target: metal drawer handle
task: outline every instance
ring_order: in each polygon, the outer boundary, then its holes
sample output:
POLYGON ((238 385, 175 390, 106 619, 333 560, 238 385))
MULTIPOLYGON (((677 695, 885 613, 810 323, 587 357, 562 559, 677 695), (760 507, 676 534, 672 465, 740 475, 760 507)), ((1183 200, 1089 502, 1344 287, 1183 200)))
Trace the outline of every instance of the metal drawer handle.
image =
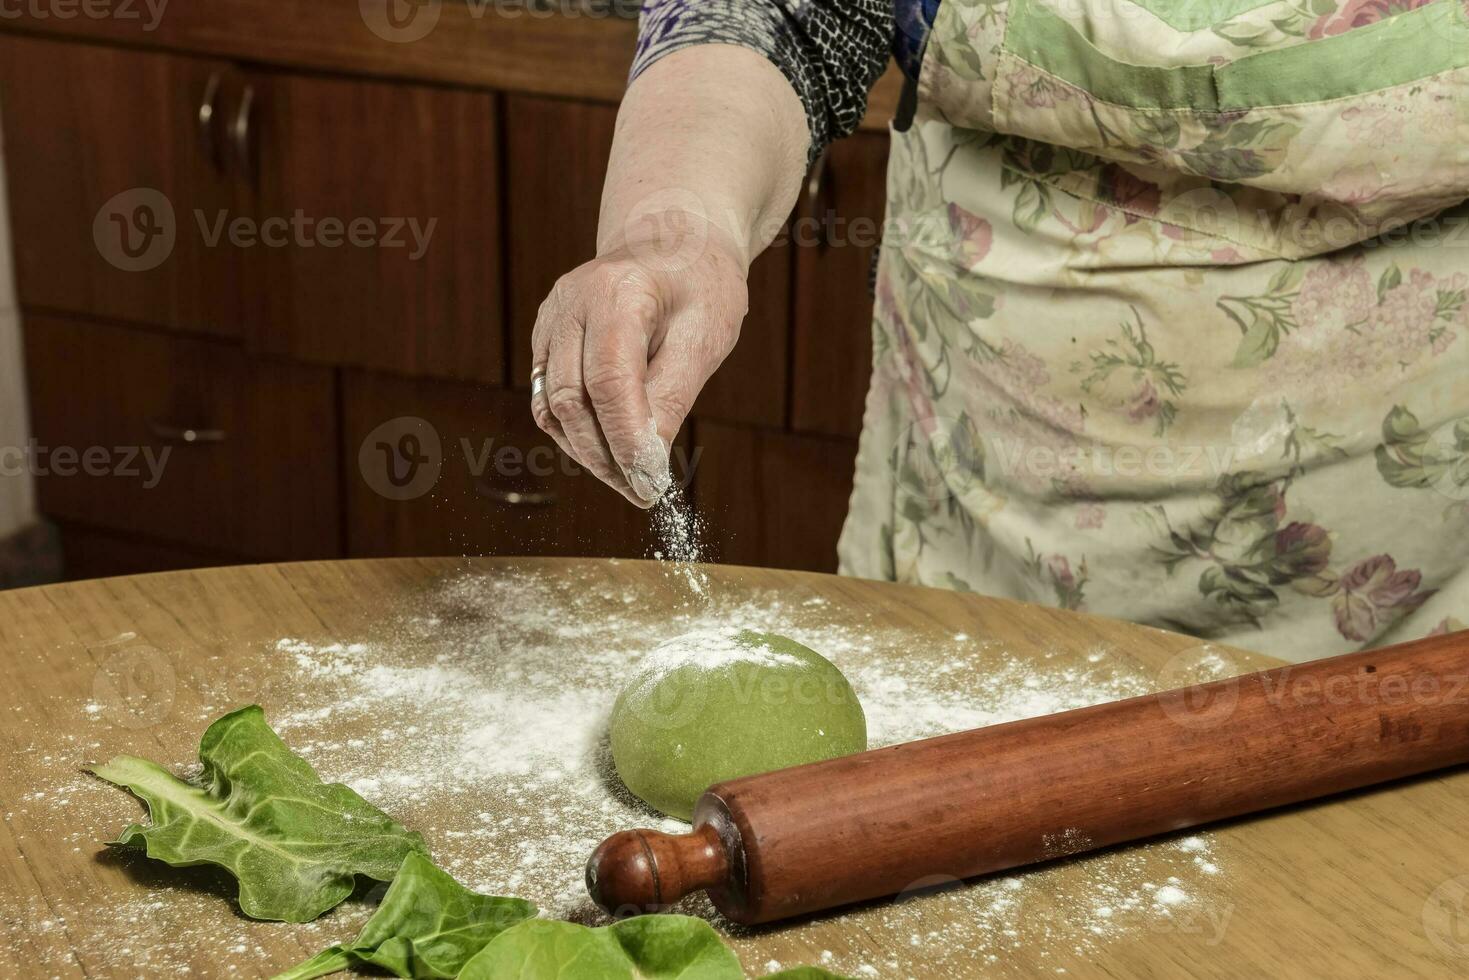
POLYGON ((214 123, 216 116, 217 101, 222 79, 222 73, 216 69, 209 77, 206 83, 202 99, 197 111, 198 134, 206 157, 216 170, 220 169, 219 147, 215 135, 214 123))
POLYGON ((214 444, 224 442, 228 436, 225 430, 179 426, 153 421, 148 426, 154 436, 172 443, 193 444, 214 444))
POLYGON ((251 138, 255 91, 253 86, 247 84, 244 88, 235 118, 231 126, 231 141, 240 172, 248 176, 252 171, 252 143, 251 138))
POLYGON ((824 188, 825 179, 829 166, 829 148, 824 148, 813 165, 808 175, 805 194, 808 210, 814 213, 820 205, 824 188))
POLYGON ((497 503, 516 508, 543 508, 553 506, 558 502, 558 495, 552 491, 517 491, 494 486, 481 479, 475 482, 475 489, 481 495, 497 503))
POLYGON ((808 176, 805 194, 807 213, 816 223, 819 237, 817 245, 818 254, 823 254, 829 250, 832 243, 825 210, 831 165, 829 148, 822 151, 808 176))

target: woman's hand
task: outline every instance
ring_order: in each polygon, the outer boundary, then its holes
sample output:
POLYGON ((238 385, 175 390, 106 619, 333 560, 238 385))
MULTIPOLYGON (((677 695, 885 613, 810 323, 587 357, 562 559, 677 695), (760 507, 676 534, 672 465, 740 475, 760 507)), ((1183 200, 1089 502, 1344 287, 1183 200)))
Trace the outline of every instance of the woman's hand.
POLYGON ((668 450, 704 385, 735 345, 747 307, 746 262, 733 237, 705 219, 688 211, 661 211, 632 218, 621 241, 560 279, 540 308, 533 336, 533 366, 545 375, 544 391, 532 398, 536 423, 571 457, 640 507, 651 507, 672 484, 668 450))
POLYGON ((795 203, 810 137, 802 104, 783 74, 761 55, 736 45, 710 44, 682 49, 657 60, 631 84, 620 109, 602 199, 596 258, 563 277, 541 307, 533 335, 533 370, 546 376, 532 407, 537 424, 570 456, 640 506, 649 507, 672 485, 668 450, 704 384, 734 346, 748 305, 746 279, 750 262, 772 241, 795 203))

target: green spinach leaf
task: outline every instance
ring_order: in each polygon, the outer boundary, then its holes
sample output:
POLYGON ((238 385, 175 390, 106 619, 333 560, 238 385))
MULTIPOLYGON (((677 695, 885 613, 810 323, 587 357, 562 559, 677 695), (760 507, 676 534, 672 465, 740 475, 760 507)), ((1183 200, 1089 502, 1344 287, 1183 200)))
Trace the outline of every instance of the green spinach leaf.
POLYGON ((240 909, 251 918, 306 923, 339 904, 353 891, 356 874, 383 881, 392 879, 410 853, 428 851, 420 835, 404 828, 343 784, 325 784, 305 760, 292 753, 268 726, 258 705, 229 713, 211 724, 201 739, 199 758, 204 770, 195 778, 184 782, 151 761, 124 755, 92 770, 97 776, 128 789, 147 804, 152 824, 127 826, 115 845, 141 847, 149 856, 174 866, 219 865, 237 877, 240 909))
MULTIPOLYGON (((252 705, 221 717, 206 729, 198 749, 203 771, 186 782, 146 759, 123 755, 91 770, 99 777, 130 790, 146 804, 152 822, 127 826, 114 845, 136 847, 173 866, 218 865, 235 874, 241 911, 253 918, 306 923, 339 904, 352 892, 358 875, 392 883, 378 908, 351 944, 334 946, 277 976, 274 980, 308 980, 353 967, 375 967, 410 980, 501 980, 744 980, 738 959, 705 920, 685 916, 649 914, 595 929, 567 922, 538 919, 529 901, 472 893, 432 863, 421 836, 404 828, 343 784, 324 784, 308 762, 291 752, 266 722, 261 707, 252 705)), ((846 980, 819 968, 803 966, 771 975, 780 980, 846 980)))
POLYGON ((467 962, 499 934, 514 924, 536 916, 536 907, 525 900, 482 895, 466 889, 422 854, 410 853, 384 896, 381 904, 350 946, 336 945, 278 976, 273 980, 308 980, 355 966, 372 965, 409 980, 456 977, 467 962))
POLYGON ((737 958, 708 923, 699 918, 671 915, 649 915, 631 918, 597 929, 560 921, 538 919, 525 921, 503 932, 465 966, 459 980, 600 980, 743 980, 744 975, 737 958))

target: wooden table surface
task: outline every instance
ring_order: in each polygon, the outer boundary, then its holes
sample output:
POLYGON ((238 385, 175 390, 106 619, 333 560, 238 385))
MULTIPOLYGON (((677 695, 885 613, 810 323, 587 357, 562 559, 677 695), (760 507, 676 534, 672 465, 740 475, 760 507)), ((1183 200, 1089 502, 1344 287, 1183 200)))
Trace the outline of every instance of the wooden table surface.
MULTIPOLYGON (((364 650, 428 606, 434 632, 459 637, 510 629, 515 604, 465 599, 535 581, 543 621, 565 601, 567 623, 598 617, 598 601, 638 610, 651 637, 688 619, 688 593, 664 566, 641 562, 445 559, 258 566, 131 577, 0 593, 0 744, 8 760, 0 777, 0 977, 192 975, 198 977, 268 975, 356 932, 367 906, 345 907, 308 926, 250 922, 239 916, 219 879, 115 854, 102 844, 140 810, 127 795, 78 773, 82 767, 125 751, 186 769, 206 722, 234 706, 259 700, 270 717, 305 707, 309 678, 282 649, 282 639, 361 642, 364 650)), ((856 975, 905 977, 1058 975, 1116 977, 1450 976, 1469 972, 1469 773, 1456 771, 943 891, 755 932, 724 928, 752 975, 778 964, 819 963, 856 975)), ((1015 665, 1035 664, 1042 688, 1089 677, 1124 676, 1148 690, 1177 687, 1205 669, 1240 673, 1275 664, 1267 658, 1108 620, 966 595, 789 572, 710 567, 711 601, 749 615, 766 603, 785 617, 819 616, 831 631, 867 623, 851 655, 867 674, 888 678, 882 704, 900 717, 906 683, 953 682, 953 697, 1008 697, 994 685, 1026 686, 1015 665)), ((466 811, 535 806, 536 800, 477 799, 469 809, 440 807, 430 787, 398 817, 425 834, 436 853, 462 837, 466 811)), ((495 863, 538 842, 500 839, 465 860, 494 879, 495 863)), ((346 740, 362 719, 337 721, 327 712, 313 731, 346 740)), ((342 778, 325 755, 309 755, 327 779, 342 778)))

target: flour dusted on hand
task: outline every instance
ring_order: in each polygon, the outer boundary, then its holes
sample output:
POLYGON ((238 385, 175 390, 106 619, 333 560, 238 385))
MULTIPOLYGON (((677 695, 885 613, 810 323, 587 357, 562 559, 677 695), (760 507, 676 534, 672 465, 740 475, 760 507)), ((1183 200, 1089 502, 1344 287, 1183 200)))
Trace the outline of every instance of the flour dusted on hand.
POLYGON ((674 485, 669 458, 669 447, 658 433, 656 421, 650 417, 634 456, 632 465, 626 474, 633 489, 642 499, 652 502, 659 500, 674 485))

